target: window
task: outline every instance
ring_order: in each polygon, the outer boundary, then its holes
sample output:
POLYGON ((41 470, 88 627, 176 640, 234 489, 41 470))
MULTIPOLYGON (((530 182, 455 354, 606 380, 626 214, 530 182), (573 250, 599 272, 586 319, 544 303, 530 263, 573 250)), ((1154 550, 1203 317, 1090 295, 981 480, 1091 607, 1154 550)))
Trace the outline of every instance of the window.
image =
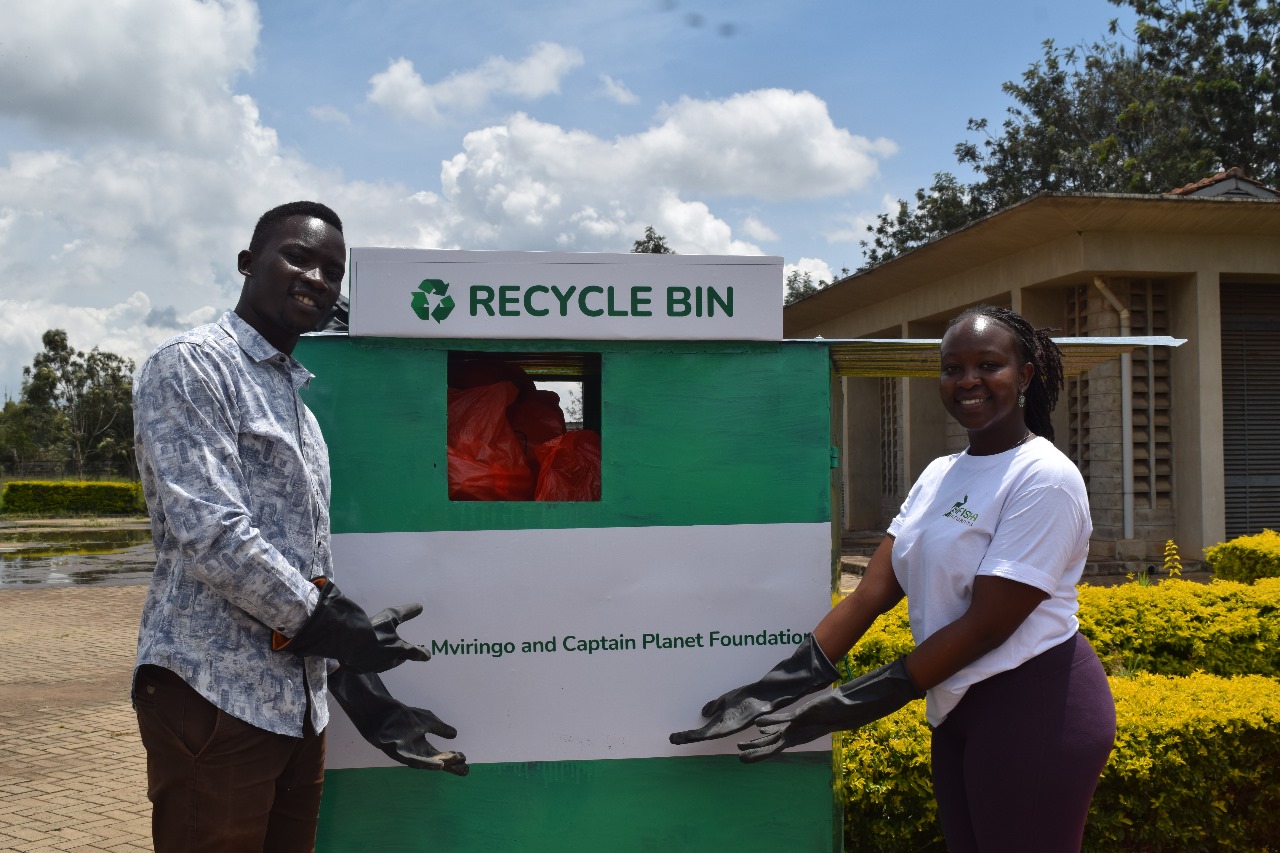
POLYGON ((599 501, 601 494, 601 432, 600 355, 596 353, 475 352, 450 351, 448 363, 448 417, 447 440, 449 498, 460 501, 599 501))

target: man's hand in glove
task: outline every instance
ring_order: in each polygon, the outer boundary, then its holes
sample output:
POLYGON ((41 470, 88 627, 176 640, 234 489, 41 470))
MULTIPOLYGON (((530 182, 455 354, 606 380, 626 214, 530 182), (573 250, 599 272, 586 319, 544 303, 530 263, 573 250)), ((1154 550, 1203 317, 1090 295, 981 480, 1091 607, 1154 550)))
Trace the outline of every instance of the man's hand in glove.
POLYGON ((673 733, 669 736, 670 743, 679 745, 727 736, 746 729, 758 718, 832 683, 838 678, 838 673, 811 635, 807 635, 791 656, 777 665, 759 681, 728 692, 705 705, 701 715, 710 720, 700 728, 673 733))
POLYGON ((916 688, 905 665, 905 657, 864 675, 827 694, 815 698, 796 710, 757 719, 762 736, 738 745, 743 763, 753 763, 773 756, 789 747, 803 744, 836 731, 853 730, 893 712, 925 694, 916 688))
POLYGON ((399 763, 419 769, 438 770, 464 777, 469 771, 465 756, 460 752, 436 750, 426 739, 427 733, 449 739, 456 737, 456 729, 442 721, 429 710, 407 706, 393 698, 378 675, 356 673, 342 666, 329 675, 329 690, 365 740, 399 763))
POLYGON ((408 660, 429 661, 430 655, 426 649, 406 642, 395 632, 399 624, 420 614, 422 609, 420 604, 408 604, 380 611, 375 624, 358 604, 343 595, 332 581, 317 579, 321 594, 313 612, 301 629, 290 640, 277 632, 273 639, 273 648, 292 652, 301 656, 310 655, 327 657, 358 673, 387 671, 408 660))

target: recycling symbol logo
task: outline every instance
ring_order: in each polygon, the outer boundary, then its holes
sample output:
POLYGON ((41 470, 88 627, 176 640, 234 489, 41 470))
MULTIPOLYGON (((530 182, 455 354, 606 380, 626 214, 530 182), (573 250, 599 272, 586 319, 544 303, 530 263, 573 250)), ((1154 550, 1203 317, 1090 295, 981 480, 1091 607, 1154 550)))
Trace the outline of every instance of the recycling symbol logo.
POLYGON ((443 322, 451 313, 455 306, 455 301, 448 294, 449 283, 439 279, 424 279, 418 286, 417 290, 412 293, 411 307, 419 319, 425 321, 430 319, 438 323, 443 322))

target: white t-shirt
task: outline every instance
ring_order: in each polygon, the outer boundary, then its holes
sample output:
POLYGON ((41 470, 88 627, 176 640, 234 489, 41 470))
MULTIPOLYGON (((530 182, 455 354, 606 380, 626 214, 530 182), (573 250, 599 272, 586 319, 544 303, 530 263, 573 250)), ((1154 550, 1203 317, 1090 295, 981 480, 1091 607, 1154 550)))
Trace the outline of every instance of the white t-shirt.
POLYGON ((927 692, 928 722, 939 726, 972 684, 1015 667, 1072 637, 1078 628, 1076 586, 1082 574, 1092 530, 1084 481, 1074 464, 1045 438, 1037 437, 1024 444, 994 456, 969 456, 968 451, 934 460, 915 483, 888 531, 895 539, 892 551, 893 570, 907 597, 912 636, 917 645, 965 613, 971 601, 973 580, 977 575, 990 575, 1028 584, 1049 594, 1005 643, 927 692))

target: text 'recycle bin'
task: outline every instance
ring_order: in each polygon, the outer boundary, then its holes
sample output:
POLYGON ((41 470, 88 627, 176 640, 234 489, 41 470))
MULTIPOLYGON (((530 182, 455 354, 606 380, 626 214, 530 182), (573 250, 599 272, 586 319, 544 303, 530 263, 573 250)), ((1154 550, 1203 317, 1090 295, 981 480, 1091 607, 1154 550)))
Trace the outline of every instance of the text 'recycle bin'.
POLYGON ((455 741, 430 738, 437 748, 464 751, 473 770, 467 778, 401 767, 363 741, 334 702, 317 850, 324 851, 838 851, 829 737, 754 766, 740 764, 735 744, 756 730, 705 744, 673 747, 668 733, 698 726, 703 702, 758 677, 786 656, 829 608, 833 575, 831 366, 822 343, 781 342, 781 258, 352 249, 350 335, 306 335, 295 354, 317 377, 304 394, 329 443, 333 483, 332 544, 338 581, 344 592, 371 610, 402 602, 421 601, 424 614, 402 626, 401 635, 432 650, 430 662, 405 664, 382 678, 405 703, 430 709, 459 730, 455 741), (448 365, 471 358, 503 359, 523 366, 536 379, 583 381, 584 421, 602 434, 601 496, 599 501, 450 501, 446 442, 448 365))

